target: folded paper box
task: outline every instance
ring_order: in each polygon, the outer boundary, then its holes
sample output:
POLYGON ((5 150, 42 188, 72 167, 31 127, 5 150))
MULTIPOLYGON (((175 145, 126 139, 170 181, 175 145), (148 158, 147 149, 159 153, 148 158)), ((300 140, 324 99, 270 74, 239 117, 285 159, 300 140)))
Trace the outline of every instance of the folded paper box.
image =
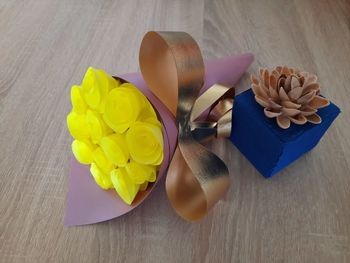
POLYGON ((318 113, 322 118, 322 122, 316 125, 309 123, 302 125, 292 124, 290 128, 286 129, 282 129, 276 124, 276 120, 267 118, 264 114, 262 107, 255 102, 253 91, 250 89, 236 96, 233 114, 233 122, 232 133, 230 139, 240 151, 255 167, 264 177, 270 177, 284 168, 317 145, 320 139, 341 111, 336 105, 332 103, 328 106, 319 110, 318 113))

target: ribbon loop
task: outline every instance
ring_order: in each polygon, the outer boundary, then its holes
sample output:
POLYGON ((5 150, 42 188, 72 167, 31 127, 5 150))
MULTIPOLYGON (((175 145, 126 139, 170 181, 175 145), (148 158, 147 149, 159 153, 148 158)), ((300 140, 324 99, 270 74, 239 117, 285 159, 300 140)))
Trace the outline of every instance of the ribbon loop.
POLYGON ((154 94, 167 106, 174 116, 177 116, 177 110, 178 106, 183 107, 188 106, 184 110, 188 111, 193 104, 203 83, 204 75, 204 63, 198 45, 191 36, 184 32, 148 32, 144 37, 141 44, 139 59, 140 68, 145 81, 154 94), (185 92, 178 93, 180 90, 185 92))
POLYGON ((234 93, 234 89, 222 85, 216 84, 206 91, 197 99, 204 82, 204 62, 198 45, 191 36, 183 32, 148 32, 141 43, 140 54, 140 68, 146 82, 152 91, 169 109, 175 115, 178 128, 178 144, 169 167, 166 183, 166 189, 168 197, 172 205, 179 215, 188 220, 196 220, 206 215, 208 211, 223 195, 228 190, 230 182, 228 169, 222 160, 199 143, 197 139, 219 136, 229 136, 231 129, 231 118, 234 93), (204 120, 196 122, 196 118, 201 119, 203 113, 205 115, 204 120))

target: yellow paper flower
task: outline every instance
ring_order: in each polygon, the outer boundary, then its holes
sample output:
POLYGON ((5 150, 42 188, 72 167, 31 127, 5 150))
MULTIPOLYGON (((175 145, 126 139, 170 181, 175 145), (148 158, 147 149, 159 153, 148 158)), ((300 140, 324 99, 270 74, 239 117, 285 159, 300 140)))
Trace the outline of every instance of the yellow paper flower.
POLYGON ((72 85, 71 94, 72 110, 67 117, 68 130, 75 139, 72 144, 72 151, 77 161, 83 164, 90 164, 90 171, 97 185, 106 190, 114 188, 123 201, 129 205, 133 202, 139 191, 145 191, 149 184, 156 181, 157 168, 163 159, 163 147, 162 126, 152 105, 138 89, 130 83, 124 83, 120 85, 120 81, 113 78, 100 69, 95 69, 90 67, 87 71, 82 82, 81 86, 72 85))
POLYGON ((129 176, 135 184, 142 184, 146 182, 154 182, 156 178, 156 167, 151 165, 147 165, 141 164, 133 160, 132 160, 126 165, 125 169, 129 176))
POLYGON ((124 167, 126 165, 129 158, 129 153, 125 138, 125 136, 120 134, 112 134, 101 139, 100 145, 103 151, 111 162, 120 167, 124 167))
POLYGON ((109 174, 105 174, 98 166, 97 164, 93 163, 92 162, 90 169, 90 171, 95 181, 101 188, 106 190, 109 189, 113 188, 113 185, 109 174))
POLYGON ((77 161, 78 160, 80 163, 85 164, 90 164, 93 160, 93 153, 95 146, 88 140, 74 140, 72 144, 72 151, 77 161))
POLYGON ((108 126, 118 133, 123 133, 138 119, 140 112, 144 107, 145 102, 143 96, 131 83, 125 83, 120 86, 110 91, 107 98, 105 106, 104 119, 108 126))
POLYGON ((106 98, 109 91, 114 88, 118 86, 119 83, 113 78, 105 73, 103 70, 96 69, 89 67, 84 77, 82 84, 82 93, 84 98, 86 102, 89 107, 100 112, 104 112, 104 107, 106 98))
POLYGON ((138 94, 144 101, 144 107, 141 113, 140 112, 139 120, 142 121, 146 120, 147 119, 157 119, 157 116, 155 111, 152 105, 151 104, 143 94, 138 91, 140 93, 138 94))
POLYGON ((87 110, 86 116, 86 120, 88 124, 91 138, 93 143, 97 143, 100 141, 102 137, 108 134, 112 133, 112 130, 107 126, 103 120, 101 115, 98 112, 90 110, 87 110))
POLYGON ((78 114, 85 114, 86 110, 87 110, 87 106, 82 96, 82 91, 80 86, 73 85, 71 89, 71 95, 72 111, 78 114))
POLYGON ((99 146, 94 150, 93 155, 93 160, 98 166, 102 171, 103 173, 108 174, 112 171, 114 167, 112 163, 109 161, 104 153, 99 146))
POLYGON ((135 122, 130 128, 127 132, 126 137, 127 144, 130 152, 131 157, 136 161, 142 164, 158 165, 162 162, 163 158, 163 139, 161 129, 156 125, 150 123, 140 122, 135 122))
MULTIPOLYGON (((153 107, 150 102, 146 101, 145 105, 146 104, 139 117, 138 120, 142 122, 145 122, 158 126, 161 130, 162 126, 160 122, 157 117, 156 113, 153 107)), ((145 99, 147 100, 146 97, 145 99)))
POLYGON ((119 86, 120 84, 120 80, 118 80, 110 76, 104 71, 100 69, 97 69, 97 71, 100 77, 101 85, 103 86, 107 86, 107 93, 105 94, 103 94, 100 104, 99 111, 102 113, 104 113, 107 96, 109 91, 119 86))
POLYGON ((113 170, 110 175, 114 187, 118 194, 124 202, 128 204, 128 205, 132 205, 131 204, 139 191, 140 185, 133 183, 133 182, 126 172, 124 168, 120 168, 113 170))
POLYGON ((76 112, 72 112, 68 114, 67 119, 67 123, 68 129, 71 134, 73 138, 80 140, 86 139, 90 137, 89 126, 86 120, 86 115, 81 115, 76 113, 76 112))

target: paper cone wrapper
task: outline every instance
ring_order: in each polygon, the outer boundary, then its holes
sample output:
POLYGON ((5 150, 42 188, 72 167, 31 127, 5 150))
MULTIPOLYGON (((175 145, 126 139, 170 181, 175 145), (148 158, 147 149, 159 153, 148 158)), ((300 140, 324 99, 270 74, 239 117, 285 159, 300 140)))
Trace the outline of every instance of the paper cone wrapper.
MULTIPOLYGON (((135 85, 148 99, 152 104, 158 113, 163 126, 164 150, 164 159, 161 165, 158 173, 156 182, 149 186, 146 191, 139 192, 131 206, 124 203, 119 197, 115 190, 102 190, 95 182, 89 171, 89 166, 78 163, 73 156, 71 159, 71 167, 69 177, 69 183, 66 212, 65 217, 65 225, 70 226, 90 224, 96 223, 112 219, 120 216, 132 210, 145 200, 147 196, 151 193, 155 186, 165 174, 172 158, 177 142, 177 129, 174 117, 167 107, 160 102, 157 98, 147 87, 142 77, 141 73, 129 73, 129 74, 118 76, 135 85)), ((201 93, 216 83, 230 86, 234 86, 245 72, 254 59, 252 54, 248 53, 241 55, 206 61, 205 64, 206 71, 204 84, 201 93)))

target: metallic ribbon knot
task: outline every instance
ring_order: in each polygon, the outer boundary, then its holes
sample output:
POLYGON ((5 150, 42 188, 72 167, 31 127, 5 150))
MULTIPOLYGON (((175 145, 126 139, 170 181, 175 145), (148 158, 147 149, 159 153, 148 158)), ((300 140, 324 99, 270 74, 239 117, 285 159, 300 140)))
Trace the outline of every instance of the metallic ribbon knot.
POLYGON ((215 137, 229 137, 231 132, 232 110, 234 94, 234 88, 227 87, 219 84, 215 84, 199 96, 204 80, 205 69, 203 59, 198 45, 191 36, 183 32, 148 32, 144 37, 141 45, 139 58, 141 71, 145 81, 154 94, 162 101, 175 116, 178 129, 178 144, 169 167, 168 174, 166 178, 166 189, 169 200, 178 214, 188 220, 198 220, 207 214, 209 209, 225 194, 230 185, 229 172, 224 162, 213 153, 198 142, 215 137))

